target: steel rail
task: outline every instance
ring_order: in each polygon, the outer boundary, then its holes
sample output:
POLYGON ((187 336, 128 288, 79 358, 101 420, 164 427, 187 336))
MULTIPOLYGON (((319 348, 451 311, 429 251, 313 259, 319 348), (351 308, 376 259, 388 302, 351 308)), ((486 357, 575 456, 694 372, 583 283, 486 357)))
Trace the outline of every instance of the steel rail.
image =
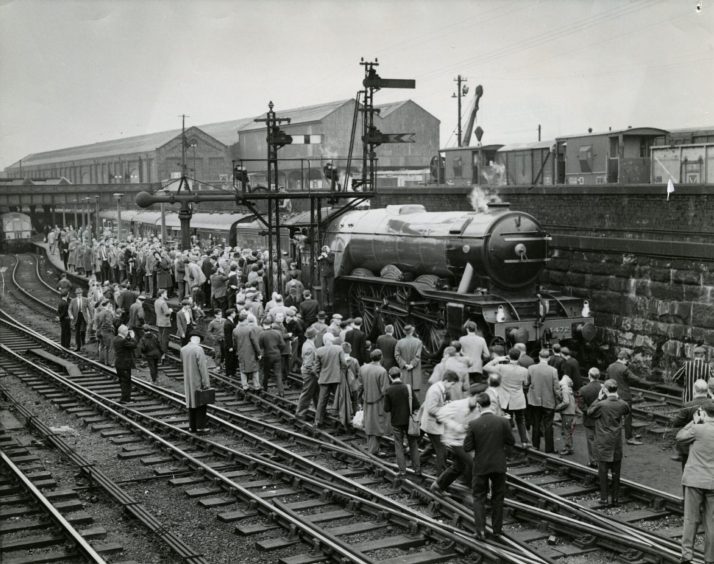
MULTIPOLYGON (((382 466, 382 469, 387 469, 392 470, 385 464, 381 464, 381 461, 376 461, 371 457, 366 456, 362 453, 350 445, 346 445, 346 448, 339 448, 339 450, 331 449, 336 452, 340 452, 343 454, 353 454, 358 453, 361 460, 369 459, 372 463, 376 462, 382 466)), ((235 417, 242 419, 251 423, 258 423, 262 425, 267 426, 268 425, 250 418, 222 408, 218 408, 214 406, 211 408, 222 412, 224 416, 235 417)), ((283 429, 275 428, 278 432, 283 433, 288 435, 292 435, 293 438, 298 438, 304 441, 305 439, 303 436, 288 430, 283 429)), ((277 408, 281 411, 284 416, 290 418, 294 418, 293 414, 285 410, 280 409, 282 408, 277 408)), ((253 436, 252 439, 260 441, 264 443, 268 443, 270 442, 265 440, 258 437, 253 436)), ((556 497, 560 502, 564 502, 563 505, 567 506, 568 504, 567 500, 565 500, 556 496, 556 497)), ((654 536, 651 538, 656 542, 662 542, 662 538, 654 536)), ((263 403, 268 403, 264 399, 259 396, 253 395, 263 403)), ((285 449, 281 449, 289 456, 294 456, 289 451, 285 451, 285 449)), ((420 493, 425 493, 428 495, 429 492, 426 492, 422 487, 417 488, 423 491, 420 493)), ((178 396, 179 394, 169 389, 169 392, 178 396)), ((148 385, 145 387, 157 388, 146 383, 148 385)), ((387 502, 391 502, 390 498, 385 498, 387 502)), ((371 490, 367 490, 370 496, 372 494, 371 490)), ((440 502, 442 502, 442 499, 434 497, 440 502)), ((351 486, 355 483, 349 480, 346 480, 347 482, 352 482, 351 486)), ((420 518, 420 514, 417 513, 416 518, 420 518)), ((603 517, 598 516, 602 523, 603 517)), ((273 404, 272 407, 274 410, 277 407, 273 404)), ((632 529, 636 532, 639 532, 639 529, 632 529)), ((219 419, 215 419, 220 423, 223 422, 219 419)), ((341 476, 338 477, 344 481, 345 479, 341 476)), ((227 379, 221 378, 220 379, 227 382, 227 379)), ((304 459, 303 458, 303 462, 311 462, 304 459)), ((275 445, 271 445, 271 448, 275 448, 275 445)), ((610 522, 606 518, 604 522, 610 522)), ((530 487, 530 484, 527 485, 526 488, 530 487)), ((452 510, 456 510, 456 508, 452 507, 452 510)), ((597 512, 593 514, 597 516, 597 512)), ((662 492, 658 492, 659 494, 664 493, 662 492)), ((165 393, 164 391, 159 393, 165 393)), ((572 510, 572 506, 569 508, 572 510)), ((155 393, 157 391, 155 388, 155 393)), ((157 389, 161 390, 160 388, 157 389)))
POLYGON ((0 460, 10 471, 17 481, 21 483, 23 487, 61 529, 68 538, 83 557, 89 561, 99 564, 106 564, 106 562, 62 515, 42 493, 12 461, 1 449, 0 452, 0 460))
MULTIPOLYGON (((411 521, 417 521, 437 534, 465 547, 482 553, 492 558, 505 558, 510 562, 551 562, 542 558, 526 547, 513 543, 514 548, 524 554, 516 554, 499 546, 492 547, 483 543, 476 543, 467 536, 472 533, 465 531, 454 531, 435 520, 427 517, 386 497, 382 496, 347 478, 331 472, 326 469, 275 445, 271 448, 282 450, 285 455, 301 461, 312 470, 326 474, 326 479, 318 481, 312 474, 299 473, 293 469, 284 467, 260 456, 250 456, 235 450, 206 439, 200 439, 170 424, 114 402, 63 377, 41 367, 15 353, 1 344, 0 350, 6 350, 16 359, 29 365, 83 396, 93 398, 92 403, 102 402, 103 407, 110 405, 110 411, 123 410, 147 420, 154 426, 166 427, 172 432, 184 435, 194 443, 201 442, 211 447, 212 452, 219 450, 233 458, 239 457, 247 459, 247 463, 269 465, 272 470, 282 470, 290 473, 292 478, 307 482, 311 481, 324 489, 325 487, 335 490, 334 480, 344 481, 344 489, 340 488, 341 494, 350 498, 349 502, 363 505, 368 504, 376 511, 383 513, 388 510, 395 519, 404 519, 406 513, 411 521), (353 493, 355 489, 362 491, 363 495, 372 499, 367 499, 353 493), (385 504, 393 506, 393 509, 385 509, 385 504)), ((211 415, 218 422, 234 431, 244 432, 238 428, 211 415)), ((266 442, 265 440, 253 435, 256 440, 266 442)), ((233 483, 226 484, 230 492, 233 483)), ((215 470, 211 472, 220 476, 215 470)), ((141 426, 140 430, 147 431, 141 426)), ((172 398, 165 398, 175 402, 172 398)), ((137 422, 132 422, 135 427, 137 422)))
MULTIPOLYGON (((343 483, 345 491, 352 492, 357 491, 362 493, 361 499, 376 500, 380 507, 390 506, 403 514, 409 514, 413 519, 437 525, 437 521, 376 492, 357 482, 330 470, 306 458, 291 452, 287 449, 273 444, 269 441, 213 415, 209 414, 210 419, 234 432, 241 433, 255 443, 260 443, 270 449, 280 452, 284 457, 292 459, 307 467, 313 472, 321 473, 326 475, 327 483, 333 484, 337 482, 343 483)), ((250 423, 261 423, 246 416, 215 406, 210 406, 212 410, 220 413, 224 416, 228 416, 250 421, 250 423)), ((183 402, 183 398, 179 399, 180 394, 172 390, 159 389, 155 391, 166 399, 173 402, 183 402), (175 397, 170 397, 168 393, 172 394, 175 397)), ((432 498, 432 501, 441 501, 431 492, 419 487, 422 491, 418 493, 432 498)), ((233 455, 237 453, 233 449, 208 441, 217 447, 233 455)), ((354 451, 344 448, 330 449, 344 454, 353 454, 354 451)), ((284 432, 296 438, 302 438, 300 434, 286 430, 284 432)), ((320 441, 310 438, 312 442, 322 446, 320 441)), ((528 553, 531 558, 537 557, 534 553, 528 553)), ((169 425, 160 420, 160 424, 169 425)), ((334 447, 334 445, 323 445, 328 447, 334 447)))
MULTIPOLYGON (((94 395, 108 402, 112 401, 100 396, 45 368, 16 353, 4 345, 0 345, 0 350, 21 363, 30 366, 34 370, 59 383, 88 402, 98 407, 114 419, 122 422, 164 449, 171 451, 186 462, 222 483, 234 494, 238 494, 253 505, 261 509, 265 514, 278 518, 282 526, 290 531, 297 529, 315 541, 329 548, 330 553, 359 564, 373 564, 372 560, 352 549, 344 542, 322 531, 305 519, 297 519, 288 513, 261 498, 194 457, 185 451, 118 411, 121 407, 114 408, 98 400, 94 395)), ((123 410, 139 413, 128 408, 123 408, 123 410)), ((164 423, 151 417, 155 423, 164 423)), ((145 419, 150 417, 140 413, 145 419)))
MULTIPOLYGON (((613 531, 627 531, 623 534, 636 535, 642 542, 642 550, 655 554, 663 547, 675 548, 676 544, 664 538, 653 535, 636 527, 625 525, 594 512, 581 507, 566 499, 551 493, 544 489, 509 475, 509 482, 514 488, 533 496, 547 499, 561 510, 565 510, 579 517, 584 521, 603 526, 607 525, 605 529, 613 531), (657 544, 656 548, 652 548, 652 543, 657 544)), ((463 505, 456 503, 447 503, 443 497, 437 496, 415 484, 410 484, 414 490, 421 490, 421 495, 425 494, 433 498, 434 502, 438 503, 456 515, 457 519, 473 522, 470 514, 463 512, 463 505)), ((394 464, 386 463, 359 451, 352 446, 345 444, 345 448, 340 448, 340 453, 347 449, 359 454, 361 459, 369 459, 372 464, 395 475, 394 464)), ((265 398, 248 391, 246 394, 266 405, 270 405, 274 413, 289 418, 295 418, 292 413, 268 402, 265 398)), ((246 416, 215 406, 211 406, 212 410, 220 412, 226 416, 235 417, 267 426, 269 425, 261 422, 257 422, 246 416)), ((653 496, 667 497, 666 492, 651 490, 653 496)), ((341 442, 327 433, 321 433, 334 442, 341 442)), ((295 434, 288 430, 279 429, 279 432, 289 435, 295 434)), ((218 378, 230 385, 235 385, 223 376, 218 378)), ((554 514, 553 521, 557 522, 558 515, 554 514)), ((647 497, 641 496, 644 500, 649 501, 647 497)), ((169 391, 179 396, 178 392, 169 391)), ((599 531, 601 537, 606 535, 599 531)))
POLYGON ((48 443, 64 455, 79 468, 81 473, 86 476, 126 511, 162 540, 185 562, 193 564, 209 564, 206 559, 165 528, 148 510, 107 476, 73 449, 30 411, 16 400, 4 386, 0 385, 0 393, 13 403, 13 409, 25 419, 26 425, 38 431, 48 443))
POLYGON ((35 296, 24 289, 16 279, 16 275, 20 265, 20 260, 18 256, 14 254, 15 261, 16 261, 11 274, 12 281, 15 285, 20 293, 21 293, 34 302, 42 306, 46 309, 51 311, 56 312, 56 308, 51 306, 41 299, 35 296))
MULTIPOLYGON (((508 479, 510 484, 516 487, 520 486, 520 490, 529 494, 547 498, 561 509, 566 510, 581 517, 585 521, 589 521, 599 525, 606 525, 609 530, 624 531, 629 535, 635 535, 642 540, 646 549, 647 543, 654 543, 658 546, 654 550, 655 554, 661 547, 676 550, 677 544, 668 539, 654 535, 647 531, 631 525, 625 525, 601 515, 594 511, 583 508, 567 499, 551 493, 544 489, 509 474, 508 479)), ((681 513, 681 498, 672 495, 628 480, 621 480, 622 485, 629 486, 632 493, 637 491, 637 495, 630 496, 641 501, 649 502, 653 498, 658 498, 664 500, 672 512, 681 513)), ((549 461, 556 462, 561 469, 565 466, 589 474, 597 474, 590 469, 572 462, 545 455, 549 461)), ((395 465, 381 462, 367 454, 373 461, 392 467, 395 465)), ((273 411, 286 411, 272 404, 273 411)), ((455 512, 461 504, 455 504, 450 508, 455 512)), ((262 402, 267 402, 263 397, 252 395, 262 402)), ((536 452, 528 450, 532 455, 536 452)), ((355 449, 350 445, 346 445, 350 448, 355 449)))
MULTIPOLYGON (((31 255, 35 258, 36 266, 36 274, 38 279, 45 287, 56 295, 60 295, 62 293, 45 281, 40 272, 40 259, 35 255, 31 255)), ((53 266, 54 269, 54 265, 53 266)))
POLYGON ((647 531, 631 525, 612 520, 593 510, 579 505, 573 501, 556 495, 544 488, 527 482, 519 477, 509 475, 508 480, 512 488, 529 493, 536 491, 540 496, 548 498, 562 508, 577 516, 580 522, 586 521, 595 526, 601 526, 615 533, 620 533, 630 540, 638 542, 655 550, 654 554, 663 549, 670 550, 677 558, 680 545, 672 540, 654 535, 647 531))

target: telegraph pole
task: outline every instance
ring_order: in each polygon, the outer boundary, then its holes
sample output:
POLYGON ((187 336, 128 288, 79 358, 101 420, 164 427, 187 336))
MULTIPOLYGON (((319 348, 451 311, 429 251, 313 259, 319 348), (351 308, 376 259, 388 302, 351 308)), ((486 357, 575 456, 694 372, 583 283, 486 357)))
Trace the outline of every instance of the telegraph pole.
POLYGON ((468 87, 464 85, 462 90, 462 83, 466 83, 466 78, 459 74, 454 80, 457 84, 457 92, 452 94, 452 98, 457 98, 457 111, 458 115, 457 128, 457 146, 462 147, 462 127, 461 123, 462 119, 462 108, 461 101, 462 97, 468 93, 468 87))

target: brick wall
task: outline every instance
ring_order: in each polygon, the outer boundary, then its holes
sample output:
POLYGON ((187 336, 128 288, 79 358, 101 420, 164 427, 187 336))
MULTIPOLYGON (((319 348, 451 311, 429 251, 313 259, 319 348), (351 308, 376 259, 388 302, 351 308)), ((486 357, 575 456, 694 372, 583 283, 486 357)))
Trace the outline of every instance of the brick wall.
POLYGON ((533 213, 553 235, 553 258, 544 275, 544 282, 590 299, 599 333, 601 347, 605 358, 612 358, 617 350, 624 348, 635 352, 640 374, 645 377, 666 380, 690 353, 694 344, 701 342, 708 346, 710 360, 714 355, 714 190, 705 186, 681 186, 667 202, 664 185, 622 187, 593 186, 583 187, 502 188, 500 194, 513 208, 533 213))

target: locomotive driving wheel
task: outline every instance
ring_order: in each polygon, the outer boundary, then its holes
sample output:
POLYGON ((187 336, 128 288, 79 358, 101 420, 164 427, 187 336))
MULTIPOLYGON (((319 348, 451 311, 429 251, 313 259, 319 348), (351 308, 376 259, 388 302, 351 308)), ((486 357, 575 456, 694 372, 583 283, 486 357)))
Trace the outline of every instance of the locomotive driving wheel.
POLYGON ((348 294, 348 305, 350 313, 353 317, 361 317, 363 321, 363 330, 366 336, 370 336, 378 322, 378 309, 382 299, 378 288, 365 283, 350 283, 348 294))

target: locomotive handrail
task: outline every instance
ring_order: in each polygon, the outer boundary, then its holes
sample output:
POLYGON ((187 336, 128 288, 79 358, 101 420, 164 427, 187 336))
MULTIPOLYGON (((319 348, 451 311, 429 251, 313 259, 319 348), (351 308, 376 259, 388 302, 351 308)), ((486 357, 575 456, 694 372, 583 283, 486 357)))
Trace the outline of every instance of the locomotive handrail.
POLYGON ((568 312, 561 300, 559 299, 555 296, 554 295, 544 291, 540 291, 541 295, 545 296, 550 299, 554 300, 559 306, 566 317, 569 317, 568 312))

